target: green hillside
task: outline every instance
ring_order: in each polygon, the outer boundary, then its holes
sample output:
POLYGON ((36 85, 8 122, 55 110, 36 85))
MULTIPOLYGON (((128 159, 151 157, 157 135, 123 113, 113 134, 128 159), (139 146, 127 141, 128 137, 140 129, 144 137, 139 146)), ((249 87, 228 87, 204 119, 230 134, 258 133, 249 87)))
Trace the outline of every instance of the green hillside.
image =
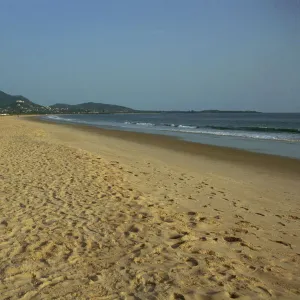
POLYGON ((39 105, 34 103, 28 99, 20 95, 15 96, 7 94, 2 91, 0 91, 0 108, 6 108, 8 107, 13 108, 17 107, 18 104, 22 104, 22 106, 31 107, 42 107, 39 105))
POLYGON ((97 103, 91 102, 79 104, 74 105, 62 104, 57 104, 50 106, 50 108, 55 109, 62 109, 77 112, 85 112, 83 111, 92 112, 134 112, 134 110, 130 108, 122 106, 109 104, 97 103))
POLYGON ((99 113, 134 112, 135 110, 127 107, 116 105, 90 102, 73 105, 60 103, 55 104, 48 107, 37 104, 22 96, 14 96, 0 91, 0 113, 16 114, 23 113, 21 114, 39 113, 43 114, 60 113, 99 113))

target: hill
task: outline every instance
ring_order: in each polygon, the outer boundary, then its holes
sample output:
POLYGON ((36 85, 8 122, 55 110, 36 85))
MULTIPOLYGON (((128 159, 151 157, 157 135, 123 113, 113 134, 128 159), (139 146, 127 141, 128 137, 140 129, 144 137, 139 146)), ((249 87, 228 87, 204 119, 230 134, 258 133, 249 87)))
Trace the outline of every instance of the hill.
POLYGON ((66 112, 81 113, 103 113, 124 112, 132 112, 136 111, 132 109, 127 107, 116 105, 100 103, 88 102, 87 103, 83 103, 75 105, 64 104, 60 103, 52 105, 49 107, 53 110, 62 110, 66 112))
POLYGON ((67 104, 58 103, 50 106, 43 106, 35 103, 24 97, 20 95, 14 96, 0 91, 0 113, 11 114, 58 114, 63 113, 67 114, 80 113, 111 113, 124 112, 122 113, 134 112, 135 110, 127 107, 116 105, 90 102, 73 105, 67 104))
POLYGON ((0 106, 1 112, 10 113, 15 113, 13 112, 20 113, 25 113, 29 112, 38 113, 46 109, 42 106, 34 103, 28 99, 20 95, 15 96, 7 94, 2 91, 0 91, 0 106))
POLYGON ((140 111, 136 110, 126 107, 117 105, 101 103, 88 102, 74 105, 70 104, 59 103, 49 106, 43 106, 35 103, 24 97, 20 95, 15 96, 7 94, 0 90, 0 113, 11 114, 78 114, 116 113, 130 113, 134 112, 145 113, 158 113, 162 112, 167 113, 260 113, 255 111, 231 111, 213 110, 193 111, 195 110, 187 111, 140 111))

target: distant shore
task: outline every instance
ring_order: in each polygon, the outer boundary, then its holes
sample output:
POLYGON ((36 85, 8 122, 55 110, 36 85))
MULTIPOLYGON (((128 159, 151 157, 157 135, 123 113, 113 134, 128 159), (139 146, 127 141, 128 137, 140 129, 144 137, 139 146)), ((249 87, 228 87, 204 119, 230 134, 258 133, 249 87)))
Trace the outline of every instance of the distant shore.
POLYGON ((174 113, 185 114, 198 113, 202 114, 213 113, 211 114, 217 113, 226 114, 224 113, 241 114, 260 114, 263 112, 253 111, 237 111, 209 110, 193 111, 195 110, 187 111, 180 111, 175 110, 165 111, 157 111, 145 110, 147 111, 139 110, 135 110, 131 111, 127 111, 121 112, 123 111, 101 112, 86 112, 68 111, 59 113, 55 112, 51 113, 52 112, 40 113, 42 114, 30 113, 26 114, 22 113, 18 113, 18 112, 6 114, 7 115, 18 115, 22 116, 39 115, 41 116, 46 115, 74 115, 78 114, 83 115, 89 115, 100 114, 98 115, 107 114, 170 114, 174 113))

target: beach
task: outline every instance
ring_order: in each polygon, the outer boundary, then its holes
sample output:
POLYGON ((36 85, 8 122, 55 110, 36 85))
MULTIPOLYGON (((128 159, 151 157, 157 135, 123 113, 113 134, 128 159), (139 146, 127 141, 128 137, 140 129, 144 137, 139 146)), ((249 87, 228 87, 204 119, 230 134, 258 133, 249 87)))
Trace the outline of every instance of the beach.
POLYGON ((0 299, 219 299, 300 299, 300 235, 299 231, 300 219, 300 160, 200 144, 177 140, 170 137, 70 125, 55 124, 11 116, 0 118, 0 299))
MULTIPOLYGON (((47 115, 40 116, 40 119, 54 123, 90 126, 94 128, 110 129, 115 131, 114 135, 121 131, 140 133, 148 133, 147 137, 143 141, 148 141, 149 134, 170 137, 174 139, 159 139, 160 145, 168 141, 168 148, 170 148, 170 141, 175 139, 206 145, 218 146, 218 149, 227 147, 249 151, 257 153, 262 153, 300 159, 300 114, 294 113, 243 113, 217 112, 213 113, 205 112, 185 113, 164 112, 155 114, 143 113, 87 114, 77 114, 47 115)), ((142 141, 142 135, 136 135, 134 138, 136 142, 137 136, 142 141)), ((153 142, 157 144, 157 137, 153 142)), ((193 146, 193 153, 197 149, 193 146)), ((204 151, 209 154, 212 151, 204 151)), ((200 151, 203 153, 203 146, 200 151)), ((183 146, 186 150, 187 145, 183 146)), ((216 151, 214 150, 214 159, 216 151)), ((126 133, 126 137, 130 136, 126 133)))

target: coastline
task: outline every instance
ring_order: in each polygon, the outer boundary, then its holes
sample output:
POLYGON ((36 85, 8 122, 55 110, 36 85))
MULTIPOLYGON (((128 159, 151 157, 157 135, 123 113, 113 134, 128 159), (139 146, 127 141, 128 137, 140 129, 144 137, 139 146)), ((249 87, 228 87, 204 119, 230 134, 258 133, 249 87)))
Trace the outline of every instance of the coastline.
POLYGON ((45 123, 72 128, 87 132, 115 138, 119 138, 123 140, 158 147, 192 155, 205 157, 214 160, 218 160, 230 162, 250 167, 261 168, 270 171, 274 171, 282 173, 295 173, 296 175, 300 175, 300 159, 270 154, 258 153, 240 149, 198 143, 182 140, 178 138, 170 136, 155 134, 144 133, 100 128, 87 125, 57 123, 41 119, 35 116, 33 117, 24 117, 30 120, 37 122, 45 123))
POLYGON ((298 299, 300 294, 300 280, 297 271, 300 265, 300 247, 299 224, 300 209, 299 196, 299 177, 296 169, 287 167, 282 171, 285 158, 268 156, 271 160, 264 164, 265 156, 259 155, 261 166, 255 153, 244 154, 242 159, 233 159, 236 152, 218 147, 213 154, 203 145, 200 153, 187 149, 186 143, 157 136, 129 134, 122 138, 124 132, 105 132, 74 126, 28 120, 23 118, 6 117, 0 119, 0 209, 0 263, 2 267, 0 286, 1 297, 13 299, 28 298, 99 299, 154 299, 219 300, 236 298, 241 299, 298 299), (257 164, 247 162, 248 155, 256 156, 257 164), (272 160, 274 169, 268 167, 272 160))

